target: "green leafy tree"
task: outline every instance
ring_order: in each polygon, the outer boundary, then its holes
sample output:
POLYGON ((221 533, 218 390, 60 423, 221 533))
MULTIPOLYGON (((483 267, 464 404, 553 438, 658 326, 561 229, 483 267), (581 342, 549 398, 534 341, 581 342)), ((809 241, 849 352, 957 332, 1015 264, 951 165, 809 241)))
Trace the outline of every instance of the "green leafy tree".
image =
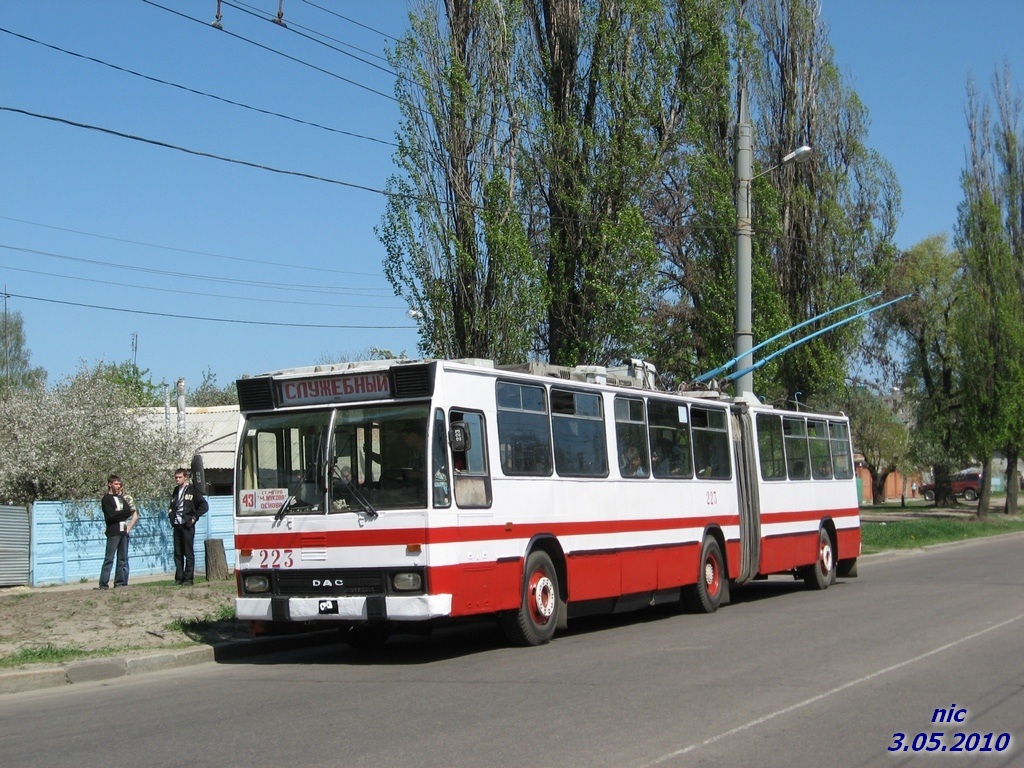
POLYGON ((962 400, 957 375, 960 366, 961 347, 956 343, 954 319, 958 303, 963 300, 959 254, 950 250, 945 235, 933 235, 900 255, 888 279, 887 294, 894 297, 911 294, 910 298, 883 310, 876 343, 890 345, 893 356, 903 361, 899 374, 912 415, 911 457, 918 466, 931 466, 936 484, 935 504, 943 506, 955 503, 949 483, 952 468, 965 461, 968 454, 964 440, 962 400))
MULTIPOLYGON (((664 160, 645 206, 645 216, 650 221, 660 263, 657 290, 645 307, 641 337, 649 340, 649 351, 667 385, 675 386, 725 362, 733 354, 735 262, 721 255, 734 252, 735 209, 732 196, 733 168, 729 138, 732 133, 730 63, 731 3, 672 3, 672 24, 666 28, 664 51, 678 62, 679 79, 665 100, 667 142, 664 160)), ((759 263, 753 276, 759 310, 766 314, 768 302, 761 298, 766 276, 759 263)))
POLYGON ((388 181, 388 207, 378 234, 386 249, 385 272, 397 295, 404 298, 419 319, 421 353, 441 357, 488 357, 504 363, 525 359, 532 345, 534 329, 540 321, 545 294, 542 271, 529 246, 524 221, 514 202, 516 161, 521 139, 519 80, 517 70, 517 32, 521 11, 519 3, 494 0, 451 0, 442 5, 420 0, 410 14, 411 31, 397 44, 389 59, 400 75, 395 86, 402 115, 396 163, 403 172, 388 181))
POLYGON ((555 364, 606 363, 637 346, 641 311, 653 290, 658 259, 651 228, 643 213, 652 186, 661 176, 666 150, 675 145, 681 80, 686 71, 675 55, 665 3, 630 0, 614 3, 571 0, 524 0, 526 23, 523 32, 524 79, 527 89, 522 176, 524 208, 530 212, 531 244, 543 260, 548 294, 545 319, 538 342, 542 351, 555 364))
POLYGON ((23 319, 19 312, 9 312, 5 309, 0 318, 0 346, 2 346, 2 356, 0 360, 3 376, 3 385, 0 395, 5 395, 15 392, 19 392, 41 388, 45 383, 47 374, 43 368, 31 366, 31 353, 27 346, 24 332, 23 319))
POLYGON ((968 86, 968 123, 970 138, 968 165, 963 175, 964 199, 960 206, 955 239, 963 257, 963 294, 956 324, 957 336, 962 350, 960 374, 965 438, 973 455, 983 462, 985 469, 977 515, 986 516, 989 507, 991 483, 991 458, 996 449, 1004 448, 1014 467, 1020 451, 1024 426, 1024 250, 1021 239, 1024 173, 1020 129, 1020 96, 1012 97, 1008 74, 995 80, 999 118, 992 118, 989 105, 982 102, 972 82, 968 86))
POLYGON ((92 372, 93 376, 105 379, 115 386, 121 389, 125 397, 132 407, 158 406, 163 404, 163 397, 164 385, 153 382, 149 369, 140 369, 133 361, 124 361, 119 363, 97 363, 92 372))
MULTIPOLYGON (((871 292, 883 280, 897 253, 893 243, 900 205, 900 190, 891 166, 866 144, 869 121, 866 107, 841 77, 821 14, 821 0, 749 0, 745 12, 751 26, 759 62, 751 68, 755 112, 759 113, 758 148, 764 173, 754 193, 756 201, 754 229, 769 236, 756 242, 755 258, 767 259, 784 311, 783 326, 762 330, 768 336, 871 292), (802 144, 812 144, 815 153, 808 164, 791 164, 770 171, 789 152, 802 144)), ((779 385, 789 398, 798 390, 807 396, 840 386, 862 335, 859 323, 821 335, 781 356, 777 373, 779 385)), ((824 322, 806 329, 809 334, 828 324, 824 322)))
POLYGON ((909 435, 907 425, 890 403, 864 386, 854 386, 846 389, 847 394, 842 408, 851 419, 851 435, 854 448, 863 458, 865 467, 870 475, 873 504, 885 503, 885 488, 887 480, 892 473, 906 466, 908 453, 909 435))
POLYGON ((198 407, 209 407, 231 405, 238 405, 238 399, 237 388, 235 382, 231 382, 222 388, 217 385, 216 375, 208 368, 204 371, 202 381, 198 387, 188 393, 186 399, 187 405, 198 407))

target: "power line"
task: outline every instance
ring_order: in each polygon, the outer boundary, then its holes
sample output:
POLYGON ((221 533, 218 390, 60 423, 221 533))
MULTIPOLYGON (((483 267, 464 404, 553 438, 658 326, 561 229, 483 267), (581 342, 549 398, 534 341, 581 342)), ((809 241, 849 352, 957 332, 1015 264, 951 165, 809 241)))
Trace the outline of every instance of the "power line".
POLYGON ((238 257, 202 251, 181 248, 121 238, 68 228, 0 215, 0 219, 58 231, 87 236, 111 241, 187 254, 248 263, 292 269, 347 275, 374 277, 381 277, 376 273, 368 273, 312 266, 238 257))
MULTIPOLYGON (((333 37, 314 29, 289 20, 287 29, 303 38, 327 48, 394 77, 400 76, 389 66, 385 66, 369 61, 347 51, 325 43, 317 38, 322 38, 354 50, 371 57, 387 62, 386 58, 333 37), (295 29, 301 29, 311 34, 297 33, 295 29)), ((275 20, 277 17, 265 16, 262 12, 243 2, 236 4, 228 0, 223 0, 223 4, 263 20, 275 20)))
POLYGON ((276 168, 271 166, 231 158, 188 148, 111 129, 49 115, 42 114, 7 106, 0 105, 0 111, 5 111, 94 131, 182 152, 196 156, 209 158, 270 172, 318 181, 369 192, 389 197, 419 200, 424 199, 414 195, 398 194, 368 186, 303 172, 276 168))
POLYGON ((257 107, 199 90, 177 83, 152 76, 96 58, 53 45, 1 27, 1 32, 64 54, 98 64, 105 67, 155 83, 175 88, 190 93, 262 114, 279 118, 322 130, 340 134, 397 148, 397 143, 336 128, 257 107))
POLYGON ((363 292, 353 289, 328 287, 305 284, 285 284, 278 282, 272 282, 189 274, 178 271, 163 270, 155 268, 121 264, 90 259, 0 243, 0 248, 95 266, 108 267, 171 277, 175 279, 186 279, 281 290, 318 293, 326 295, 352 295, 375 296, 370 292, 363 292))
POLYGON ((25 295, 13 293, 4 294, 10 297, 62 305, 139 315, 162 317, 178 320, 196 320, 206 322, 299 328, 344 329, 369 330, 408 330, 413 326, 346 325, 283 323, 267 321, 241 320, 184 315, 102 306, 25 295))
MULTIPOLYGON (((335 73, 323 68, 233 32, 218 27, 217 31, 243 41, 281 57, 347 83, 361 89, 394 102, 399 102, 396 97, 335 73)), ((200 19, 188 15, 162 5, 152 0, 141 0, 142 2, 188 20, 201 24, 205 27, 212 28, 209 24, 200 19)))
MULTIPOLYGON (((319 308, 335 308, 399 310, 404 308, 396 306, 361 305, 347 303, 342 304, 319 302, 313 303, 305 301, 265 298, 259 298, 259 304, 280 304, 319 308)), ((99 279, 68 275, 3 265, 2 269, 24 273, 83 282, 97 283, 109 286, 111 281, 99 279)), ((231 296, 200 291, 190 290, 189 295, 193 297, 203 297, 252 303, 252 296, 231 296)), ((176 294, 180 295, 180 289, 149 286, 127 283, 117 282, 117 288, 129 288, 176 294)))
POLYGON ((399 40, 391 35, 360 22, 313 2, 310 0, 302 0, 304 3, 336 17, 386 38, 396 42, 399 40))

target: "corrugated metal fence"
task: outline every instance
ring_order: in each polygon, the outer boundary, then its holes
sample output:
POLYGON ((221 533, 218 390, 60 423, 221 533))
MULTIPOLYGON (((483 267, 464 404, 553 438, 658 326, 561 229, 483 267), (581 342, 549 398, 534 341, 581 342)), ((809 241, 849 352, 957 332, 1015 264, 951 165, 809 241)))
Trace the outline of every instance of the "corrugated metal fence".
MULTIPOLYGON (((32 506, 31 523, 31 545, 29 585, 36 586, 98 580, 106 545, 105 528, 100 505, 96 502, 37 502, 32 506)), ((140 520, 131 535, 129 545, 130 572, 132 576, 174 573, 173 542, 165 504, 140 505, 140 520)), ((211 510, 197 522, 195 541, 196 571, 205 572, 205 540, 222 538, 229 568, 234 568, 233 499, 229 496, 208 497, 211 510)))
POLYGON ((19 586, 28 584, 30 568, 30 531, 28 510, 24 507, 0 506, 0 586, 19 586))

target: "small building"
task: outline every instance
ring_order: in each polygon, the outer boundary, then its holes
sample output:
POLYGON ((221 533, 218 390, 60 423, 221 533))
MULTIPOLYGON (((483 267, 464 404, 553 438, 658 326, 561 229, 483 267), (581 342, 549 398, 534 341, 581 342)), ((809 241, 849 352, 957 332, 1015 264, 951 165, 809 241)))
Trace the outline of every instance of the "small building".
POLYGON ((208 496, 233 496, 233 472, 239 416, 239 407, 235 405, 204 407, 186 407, 183 414, 166 407, 142 408, 143 416, 152 427, 169 431, 183 429, 197 438, 199 445, 197 453, 202 455, 208 496))

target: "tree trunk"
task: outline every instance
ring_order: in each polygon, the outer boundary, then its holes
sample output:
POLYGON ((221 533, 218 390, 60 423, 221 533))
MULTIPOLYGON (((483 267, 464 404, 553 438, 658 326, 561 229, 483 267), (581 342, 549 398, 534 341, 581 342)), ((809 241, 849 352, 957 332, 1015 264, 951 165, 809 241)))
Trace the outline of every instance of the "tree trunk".
POLYGON ((1019 458, 1019 451, 1015 449, 1006 451, 1007 470, 1006 473, 1006 490, 1005 513, 1009 515, 1017 515, 1018 507, 1017 499, 1019 487, 1019 476, 1017 471, 1017 467, 1019 458))
POLYGON ((221 539, 205 539, 206 575, 207 581, 229 580, 230 574, 227 563, 223 540, 221 539))

